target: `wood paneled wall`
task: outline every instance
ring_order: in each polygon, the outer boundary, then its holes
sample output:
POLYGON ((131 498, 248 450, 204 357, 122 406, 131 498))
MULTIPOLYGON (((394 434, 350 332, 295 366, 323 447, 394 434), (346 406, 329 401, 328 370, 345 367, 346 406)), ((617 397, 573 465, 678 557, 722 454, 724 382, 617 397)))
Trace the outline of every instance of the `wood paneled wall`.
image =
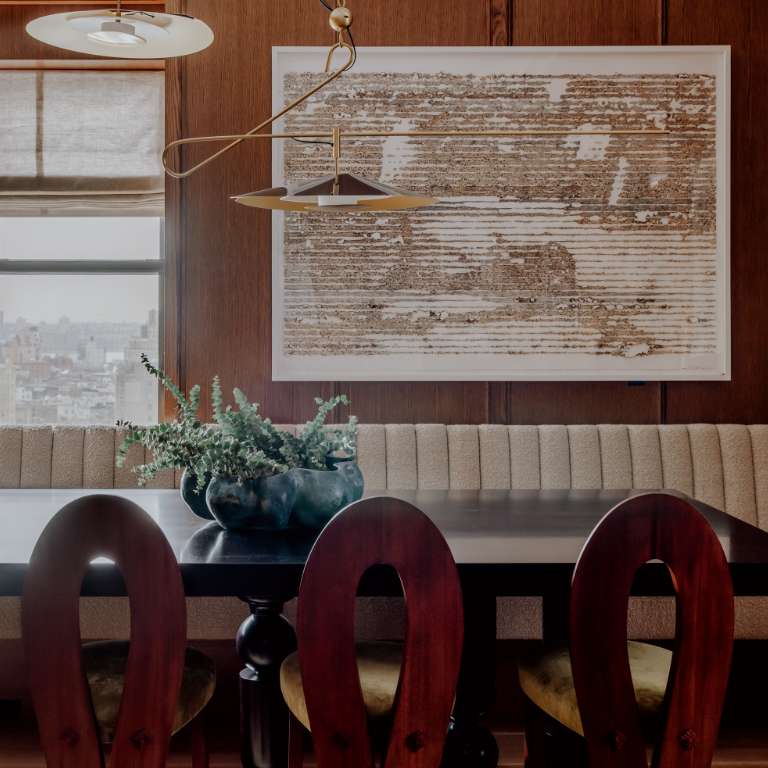
MULTIPOLYGON (((733 46, 733 381, 729 383, 400 383, 272 383, 271 378, 271 267, 269 215, 230 204, 228 195, 269 185, 269 147, 254 142, 208 171, 185 182, 181 195, 180 241, 179 372, 186 384, 202 381, 219 371, 226 386, 240 384, 276 419, 294 422, 309 417, 314 394, 349 393, 355 414, 368 421, 500 422, 504 423, 605 422, 768 421, 768 352, 764 338, 768 332, 768 272, 763 244, 768 241, 767 150, 762 139, 761 115, 768 95, 768 4, 751 0, 416 0, 399 5, 388 0, 353 0, 356 39, 360 45, 475 45, 728 43, 733 46)), ((241 131, 268 113, 270 104, 270 49, 273 44, 325 44, 330 40, 318 0, 288 0, 280 18, 265 18, 251 0, 187 0, 188 11, 208 21, 218 33, 214 47, 179 64, 181 114, 177 121, 187 135, 241 131)))
MULTIPOLYGON (((184 385, 207 382, 218 372, 226 389, 239 385, 275 419, 284 422, 304 421, 313 412, 313 396, 348 392, 356 414, 366 421, 544 423, 653 422, 768 422, 768 213, 768 147, 764 139, 764 117, 768 96, 768 2, 757 0, 471 0, 349 0, 356 17, 354 32, 359 45, 730 44, 733 48, 732 267, 732 323, 733 381, 726 383, 368 383, 326 382, 293 384, 271 382, 271 266, 269 214, 233 205, 229 195, 268 186, 271 178, 269 146, 260 142, 249 143, 197 176, 168 184, 169 271, 166 322, 166 362, 184 385)), ((259 122, 271 110, 271 45, 326 45, 331 39, 319 0, 280 0, 280 13, 264 14, 265 3, 248 0, 174 0, 167 5, 205 19, 216 31, 216 42, 207 50, 168 66, 168 137, 240 132, 259 122)), ((13 53, 13 44, 4 43, 2 56, 53 58, 54 53, 13 53)), ((185 151, 184 163, 191 163, 201 152, 196 148, 185 151)), ((8 24, 2 23, 0 39, 8 40, 8 24)), ((32 9, 13 10, 19 17, 32 9)))

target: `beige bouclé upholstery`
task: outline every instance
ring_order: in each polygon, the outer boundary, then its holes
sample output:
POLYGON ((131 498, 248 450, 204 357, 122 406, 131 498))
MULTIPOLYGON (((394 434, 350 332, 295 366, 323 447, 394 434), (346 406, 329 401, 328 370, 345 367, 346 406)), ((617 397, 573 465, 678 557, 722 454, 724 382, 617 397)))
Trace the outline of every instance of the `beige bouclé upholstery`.
MULTIPOLYGON (((618 489, 667 488, 677 490, 768 530, 768 425, 526 425, 363 424, 359 426, 358 456, 368 489, 618 489)), ((129 465, 151 458, 138 446, 133 446, 126 469, 115 469, 114 457, 123 435, 112 427, 10 427, 0 427, 0 487, 126 488, 137 486, 129 465)), ((248 610, 234 599, 189 599, 191 638, 229 638, 248 610)), ((499 636, 521 638, 539 638, 541 629, 540 600, 534 597, 499 600, 499 636)), ((636 599, 630 611, 630 635, 653 639, 673 636, 675 610, 669 600, 636 599)), ((760 598, 737 599, 737 637, 768 638, 768 605, 760 598)), ((124 637, 124 610, 117 599, 93 603, 110 607, 101 613, 94 607, 86 615, 85 637, 101 637, 110 625, 118 637, 124 637)), ((398 607, 391 601, 379 601, 375 610, 364 610, 363 637, 391 636, 387 629, 401 620, 398 607)), ((0 600, 0 637, 18 637, 18 600, 0 600)), ((164 472, 150 486, 170 489, 178 485, 179 473, 164 472)))

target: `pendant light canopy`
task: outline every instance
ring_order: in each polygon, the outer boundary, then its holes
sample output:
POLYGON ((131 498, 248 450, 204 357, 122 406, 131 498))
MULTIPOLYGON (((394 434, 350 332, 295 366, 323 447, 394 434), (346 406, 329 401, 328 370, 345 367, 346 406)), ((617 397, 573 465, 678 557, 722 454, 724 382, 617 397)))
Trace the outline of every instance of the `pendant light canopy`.
POLYGON ((139 59, 167 58, 190 54, 206 48, 213 42, 214 34, 208 25, 198 19, 183 15, 142 11, 122 10, 118 4, 117 8, 53 14, 35 19, 27 25, 26 30, 34 38, 44 43, 75 52, 116 58, 139 59))
POLYGON ((335 211, 403 210, 428 206, 437 203, 434 198, 416 195, 366 178, 341 172, 338 176, 332 175, 307 182, 289 190, 283 187, 267 189, 247 194, 235 196, 231 198, 242 205, 273 210, 306 211, 314 210, 335 211))

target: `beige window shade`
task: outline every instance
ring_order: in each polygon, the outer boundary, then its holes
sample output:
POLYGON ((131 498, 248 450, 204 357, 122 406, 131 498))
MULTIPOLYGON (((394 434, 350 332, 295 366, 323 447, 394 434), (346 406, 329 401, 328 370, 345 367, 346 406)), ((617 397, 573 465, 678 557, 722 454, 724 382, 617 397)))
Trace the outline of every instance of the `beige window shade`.
POLYGON ((164 142, 164 72, 126 71, 56 71, 0 70, 0 216, 79 215, 141 215, 162 216, 164 208, 164 181, 160 157, 164 142))

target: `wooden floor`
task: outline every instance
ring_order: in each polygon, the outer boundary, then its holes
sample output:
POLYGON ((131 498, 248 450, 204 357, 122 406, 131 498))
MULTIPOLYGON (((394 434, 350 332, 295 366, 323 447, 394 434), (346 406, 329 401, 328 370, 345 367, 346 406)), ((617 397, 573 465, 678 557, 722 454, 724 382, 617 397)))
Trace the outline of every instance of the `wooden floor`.
MULTIPOLYGON (((768 690, 768 666, 764 662, 768 649, 768 644, 747 642, 739 644, 732 669, 733 691, 726 709, 726 721, 714 762, 715 768, 768 768, 768 714, 763 706, 763 691, 768 690)), ((239 751, 239 713, 237 684, 240 662, 231 643, 197 644, 215 660, 219 674, 217 692, 208 708, 207 727, 212 754, 211 768, 240 768, 239 751)), ((497 664, 498 688, 505 695, 498 695, 491 721, 501 752, 500 768, 521 768, 523 759, 522 712, 522 693, 516 689, 518 644, 499 644, 497 664)), ((34 718, 29 703, 6 708, 0 701, 0 768, 46 768, 39 750, 34 718)), ((171 768, 189 767, 190 762, 186 739, 183 732, 172 741, 171 768)), ((314 765, 310 759, 306 761, 307 768, 314 765)))
MULTIPOLYGON (((39 751, 34 723, 31 713, 26 706, 21 713, 14 713, 0 718, 0 767, 5 768, 46 768, 39 751)), ((763 734, 752 732, 732 732, 724 734, 714 764, 718 768, 768 768, 768 727, 763 734)), ((238 751, 236 724, 234 728, 227 724, 214 727, 209 734, 212 747, 211 768, 241 768, 238 751)), ((501 751, 500 768, 521 768, 523 755, 523 738, 520 729, 499 727, 494 729, 501 751)), ((189 768, 190 760, 184 738, 178 737, 174 742, 169 768, 189 768)), ((307 768, 313 765, 312 760, 307 760, 307 768)))

